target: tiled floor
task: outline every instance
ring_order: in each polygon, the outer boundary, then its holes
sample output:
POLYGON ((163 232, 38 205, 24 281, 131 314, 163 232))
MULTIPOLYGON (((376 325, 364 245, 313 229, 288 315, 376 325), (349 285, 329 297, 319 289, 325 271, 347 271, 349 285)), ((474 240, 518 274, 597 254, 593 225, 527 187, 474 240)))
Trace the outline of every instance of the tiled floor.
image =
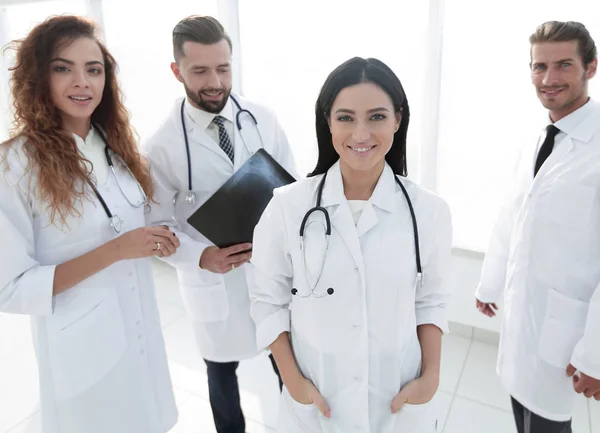
MULTIPOLYGON (((435 398, 440 412, 440 433, 515 433, 508 396, 501 389, 494 369, 497 350, 495 345, 472 340, 455 334, 444 337, 440 390, 435 398)), ((155 268, 158 295, 170 366, 180 413, 179 422, 171 433, 214 433, 208 397, 204 364, 196 351, 189 322, 185 315, 179 294, 174 285, 174 274, 170 268, 157 262, 155 268)), ((27 318, 3 314, 0 318, 0 433, 39 433, 37 374, 27 318)), ((274 432, 278 400, 277 381, 265 354, 241 363, 239 371, 243 405, 247 421, 247 430, 252 433, 274 432)), ((600 433, 600 403, 580 398, 574 418, 574 433, 600 433)))

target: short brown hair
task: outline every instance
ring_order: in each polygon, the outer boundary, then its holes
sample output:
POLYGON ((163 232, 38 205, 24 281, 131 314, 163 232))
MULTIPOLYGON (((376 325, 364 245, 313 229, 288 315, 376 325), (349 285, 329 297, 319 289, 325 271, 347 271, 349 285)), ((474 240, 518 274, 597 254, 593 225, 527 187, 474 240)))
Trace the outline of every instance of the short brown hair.
POLYGON ((549 21, 538 26, 535 32, 530 36, 529 40, 531 45, 547 42, 558 42, 577 41, 578 51, 583 63, 586 68, 597 56, 597 51, 595 43, 586 27, 582 23, 571 21, 566 22, 554 21, 549 21))
POLYGON ((172 32, 173 42, 173 52, 175 60, 177 61, 184 56, 183 47, 184 43, 188 41, 209 45, 218 43, 225 38, 232 52, 232 44, 231 39, 219 21, 213 17, 207 16, 192 15, 181 20, 175 27, 172 32))

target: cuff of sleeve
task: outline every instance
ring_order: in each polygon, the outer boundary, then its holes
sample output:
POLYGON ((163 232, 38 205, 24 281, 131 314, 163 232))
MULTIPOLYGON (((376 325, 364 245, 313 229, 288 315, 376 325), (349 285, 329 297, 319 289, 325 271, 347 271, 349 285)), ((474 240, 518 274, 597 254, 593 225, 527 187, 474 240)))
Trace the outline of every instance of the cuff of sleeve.
POLYGON ((427 324, 431 324, 437 326, 441 330, 443 334, 449 334, 449 329, 444 308, 440 307, 428 307, 421 309, 417 310, 416 314, 416 318, 417 326, 419 326, 427 324))
POLYGON ((169 257, 162 258, 160 259, 175 267, 181 266, 200 267, 200 259, 205 249, 209 246, 195 240, 184 234, 180 234, 178 231, 177 236, 179 237, 181 245, 180 246, 176 253, 169 257))
POLYGON ((487 303, 497 303, 500 299, 502 295, 502 289, 498 290, 491 289, 489 288, 485 288, 479 285, 476 290, 475 294, 476 300, 477 298, 480 302, 487 303))
POLYGON ((575 353, 572 358, 570 362, 576 369, 585 374, 595 379, 600 380, 600 367, 597 363, 593 364, 586 363, 586 361, 578 357, 577 349, 576 347, 575 353))
POLYGON ((275 313, 269 316, 257 325, 256 333, 257 341, 257 345, 259 349, 263 349, 267 348, 278 338, 281 333, 290 331, 290 312, 288 308, 281 308, 275 313))
POLYGON ((39 316, 51 316, 54 312, 54 298, 53 294, 56 265, 49 265, 47 266, 40 266, 34 271, 33 280, 31 283, 31 287, 36 289, 30 291, 30 296, 24 300, 23 311, 27 311, 29 314, 39 316))

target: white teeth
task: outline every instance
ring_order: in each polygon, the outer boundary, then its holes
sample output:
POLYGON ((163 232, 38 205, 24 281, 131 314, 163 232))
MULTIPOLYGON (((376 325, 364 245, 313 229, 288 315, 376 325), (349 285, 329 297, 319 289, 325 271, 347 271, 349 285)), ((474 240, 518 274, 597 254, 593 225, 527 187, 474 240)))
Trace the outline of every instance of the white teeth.
POLYGON ((372 147, 364 148, 357 148, 353 147, 352 150, 363 153, 368 151, 372 149, 372 147))
POLYGON ((86 97, 78 97, 72 96, 69 98, 79 101, 85 101, 90 99, 92 98, 86 97))

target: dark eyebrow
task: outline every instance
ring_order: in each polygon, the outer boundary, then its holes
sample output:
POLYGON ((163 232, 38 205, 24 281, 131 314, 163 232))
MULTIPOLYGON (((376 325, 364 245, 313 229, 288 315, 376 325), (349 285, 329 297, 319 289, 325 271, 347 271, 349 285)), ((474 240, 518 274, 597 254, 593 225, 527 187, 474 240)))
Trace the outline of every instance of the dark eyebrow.
MULTIPOLYGON (((383 107, 376 107, 378 108, 374 108, 367 111, 367 113, 371 114, 371 113, 383 111, 389 112, 389 110, 387 108, 383 107)), ((349 109, 341 108, 336 111, 336 114, 339 113, 355 114, 355 111, 349 109)))
MULTIPOLYGON (((58 61, 63 62, 70 65, 74 65, 76 63, 72 61, 64 58, 62 58, 58 57, 51 60, 50 63, 56 62, 58 61)), ((95 65, 105 66, 99 61, 89 61, 85 63, 86 66, 95 65)))
POLYGON ((574 62, 574 59, 570 58, 566 58, 558 61, 554 63, 556 64, 566 63, 570 63, 574 62))

